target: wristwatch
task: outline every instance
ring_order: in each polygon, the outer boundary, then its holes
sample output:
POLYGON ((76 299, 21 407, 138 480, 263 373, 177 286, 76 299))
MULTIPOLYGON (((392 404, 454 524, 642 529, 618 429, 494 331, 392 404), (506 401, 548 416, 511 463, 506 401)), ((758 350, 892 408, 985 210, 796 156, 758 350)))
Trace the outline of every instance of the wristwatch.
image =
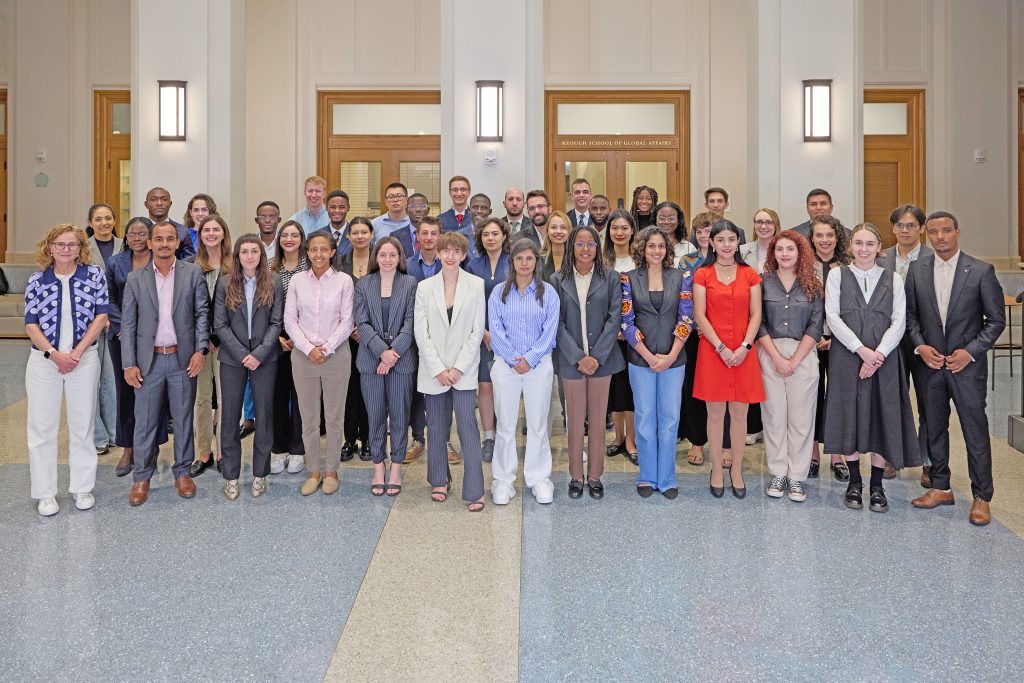
POLYGON ((749 351, 752 350, 752 344, 745 342, 742 345, 742 347, 749 351))
POLYGON ((45 359, 50 359, 52 354, 56 349, 55 347, 51 347, 51 348, 44 352, 43 354, 45 359))
POLYGON ((210 351, 209 347, 205 347, 201 349, 200 348, 200 353, 205 356, 207 356, 210 352, 210 351))

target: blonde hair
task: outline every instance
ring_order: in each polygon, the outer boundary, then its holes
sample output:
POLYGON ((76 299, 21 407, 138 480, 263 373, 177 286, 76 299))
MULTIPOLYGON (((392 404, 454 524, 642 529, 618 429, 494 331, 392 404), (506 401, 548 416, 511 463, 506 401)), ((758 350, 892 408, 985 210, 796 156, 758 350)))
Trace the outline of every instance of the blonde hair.
POLYGON ((70 231, 74 233, 79 246, 79 250, 75 261, 77 265, 91 265, 91 251, 88 236, 82 228, 74 224, 64 223, 53 226, 42 239, 38 242, 35 257, 35 261, 42 271, 54 267, 55 261, 49 249, 49 244, 62 234, 70 231))
POLYGON ((779 235, 782 230, 780 223, 780 218, 775 210, 767 207, 764 207, 756 210, 752 217, 752 222, 755 220, 758 213, 768 213, 774 224, 774 231, 773 236, 779 235))
POLYGON ((880 246, 882 243, 882 238, 879 229, 873 224, 869 222, 865 222, 855 226, 851 232, 851 242, 853 235, 861 231, 866 231, 874 235, 877 239, 880 246))
POLYGON ((306 178, 303 185, 303 189, 310 184, 320 185, 325 191, 327 183, 325 179, 319 176, 315 175, 306 178))

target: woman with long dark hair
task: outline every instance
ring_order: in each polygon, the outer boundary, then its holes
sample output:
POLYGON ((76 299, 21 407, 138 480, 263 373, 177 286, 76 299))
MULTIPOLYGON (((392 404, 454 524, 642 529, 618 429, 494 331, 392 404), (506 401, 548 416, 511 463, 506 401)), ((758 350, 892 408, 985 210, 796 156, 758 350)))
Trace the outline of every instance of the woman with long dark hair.
MULTIPOLYGON (((112 359, 107 349, 107 335, 105 329, 97 341, 97 351, 100 364, 100 375, 97 404, 94 425, 94 441, 97 453, 101 455, 106 454, 116 441, 117 407, 115 380, 112 359)), ((101 270, 105 271, 107 262, 123 249, 123 241, 115 235, 117 221, 112 207, 104 203, 98 203, 91 206, 88 212, 88 224, 92 231, 89 241, 92 259, 101 270)), ((109 317, 105 327, 110 328, 109 317)))
MULTIPOLYGON (((605 448, 606 457, 613 457, 619 454, 625 455, 633 465, 638 465, 634 420, 634 404, 632 390, 629 379, 628 366, 615 373, 611 379, 609 407, 614 428, 614 442, 605 448)), ((622 209, 617 209, 610 214, 608 220, 607 237, 604 245, 603 260, 620 275, 627 273, 636 267, 632 254, 632 243, 637 231, 632 214, 622 209)), ((619 351, 624 358, 627 354, 627 345, 621 329, 617 336, 619 351)))
MULTIPOLYGON (((276 366, 275 388, 273 407, 273 439, 270 474, 278 474, 286 470, 290 473, 298 473, 304 469, 305 452, 301 434, 302 426, 297 396, 292 375, 292 351, 294 344, 284 329, 283 322, 278 341, 281 351, 276 366)), ((305 252, 305 238, 302 226, 296 221, 288 221, 280 227, 277 234, 274 259, 271 265, 273 271, 281 278, 282 296, 286 301, 292 277, 308 269, 309 265, 305 252)))
POLYGON ((750 353, 761 322, 761 300, 760 279, 754 269, 744 263, 738 253, 739 235, 732 223, 720 218, 712 228, 710 237, 713 248, 709 258, 694 275, 694 314, 701 332, 701 348, 697 363, 694 396, 706 402, 708 414, 708 433, 712 457, 710 489, 715 498, 724 494, 724 468, 722 445, 726 409, 730 413, 732 457, 730 472, 733 495, 738 498, 746 497, 746 489, 742 474, 748 404, 764 401, 764 392, 757 355, 750 353))
MULTIPOLYGON (((344 434, 345 442, 342 448, 340 460, 344 462, 349 461, 358 453, 361 461, 367 462, 372 459, 370 444, 370 431, 368 414, 361 386, 361 375, 357 365, 361 339, 358 323, 354 323, 353 330, 349 340, 352 362, 345 416, 344 434)), ((349 223, 346 240, 348 251, 339 258, 335 256, 335 262, 339 264, 339 269, 349 275, 356 284, 372 270, 372 256, 374 228, 372 222, 367 218, 360 216, 352 219, 349 223)))
POLYGON ((368 273, 355 284, 354 323, 359 332, 357 367, 369 425, 369 448, 374 464, 371 494, 397 496, 401 492, 402 467, 407 445, 413 387, 416 380, 417 356, 413 331, 416 279, 407 273, 405 253, 401 244, 395 237, 385 236, 374 247, 368 273), (384 442, 390 425, 390 467, 385 486, 385 474, 387 455, 384 442))
MULTIPOLYGON (((256 233, 242 236, 234 245, 231 269, 218 280, 214 304, 214 328, 219 339, 220 407, 221 423, 233 427, 240 421, 246 385, 251 382, 255 425, 252 456, 253 479, 250 492, 255 499, 267 492, 273 439, 272 414, 277 371, 276 364, 281 351, 279 342, 285 298, 280 276, 272 272, 267 261, 264 244, 256 233)), ((230 428, 218 430, 222 447, 223 494, 230 501, 238 499, 242 449, 239 430, 230 428)))
POLYGON ((211 215, 217 215, 218 211, 216 203, 210 195, 201 193, 193 196, 188 203, 183 218, 184 225, 187 227, 193 253, 198 253, 199 231, 198 225, 207 217, 211 215))
POLYGON ((552 279, 552 286, 559 295, 560 315, 556 345, 557 370, 564 386, 568 435, 568 454, 570 475, 569 498, 579 498, 583 495, 584 479, 583 445, 586 420, 594 427, 588 433, 588 454, 586 480, 591 498, 603 498, 604 488, 601 479, 604 469, 604 433, 599 427, 605 419, 612 376, 627 366, 616 342, 621 323, 622 289, 617 271, 604 267, 601 256, 599 234, 593 226, 576 227, 571 234, 562 268, 552 279))

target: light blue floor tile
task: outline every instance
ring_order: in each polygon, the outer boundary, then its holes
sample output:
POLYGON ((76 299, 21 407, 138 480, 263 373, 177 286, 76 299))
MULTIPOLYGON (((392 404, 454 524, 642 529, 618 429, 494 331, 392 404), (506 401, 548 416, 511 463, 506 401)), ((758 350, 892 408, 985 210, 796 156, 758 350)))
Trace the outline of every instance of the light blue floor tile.
POLYGON ((25 383, 25 370, 30 351, 30 343, 26 340, 0 340, 0 409, 4 408, 26 398, 25 383))
MULTIPOLYGON (((167 470, 154 479, 149 501, 138 509, 127 505, 128 479, 116 479, 112 467, 101 467, 94 511, 78 512, 69 496, 60 497, 61 512, 54 518, 41 518, 29 498, 28 466, 8 465, 0 469, 0 571, 0 677, 7 680, 322 680, 390 509, 390 501, 369 499, 365 492, 371 470, 345 470, 341 490, 333 496, 299 496, 300 475, 277 475, 266 497, 254 501, 245 488, 241 499, 231 504, 220 495, 221 478, 214 472, 197 478, 198 494, 192 501, 178 498, 167 470)), ((61 488, 67 487, 67 467, 61 469, 61 488)))
POLYGON ((911 509, 908 501, 920 492, 911 481, 886 482, 891 508, 887 514, 848 510, 841 504, 845 486, 826 479, 810 483, 808 500, 803 504, 767 499, 761 491, 766 482, 749 475, 747 499, 711 498, 705 475, 682 475, 680 497, 673 503, 656 494, 647 501, 636 495, 631 474, 607 474, 605 500, 567 499, 567 476, 557 476, 555 503, 542 507, 524 495, 520 669, 521 680, 1018 680, 1024 663, 1019 642, 1024 612, 1024 543, 998 523, 979 529, 967 523, 968 501, 932 511, 911 509))

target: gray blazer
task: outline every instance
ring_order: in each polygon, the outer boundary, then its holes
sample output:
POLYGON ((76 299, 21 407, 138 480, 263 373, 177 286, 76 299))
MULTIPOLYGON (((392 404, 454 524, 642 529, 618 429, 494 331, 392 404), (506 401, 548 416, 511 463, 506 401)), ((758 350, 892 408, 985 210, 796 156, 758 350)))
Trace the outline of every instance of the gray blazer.
MULTIPOLYGON (((94 262, 98 262, 98 265, 102 268, 106 268, 106 263, 98 246, 95 236, 89 237, 90 250, 94 257, 94 262)), ((122 251, 124 241, 116 236, 112 236, 112 257, 122 251)))
MULTIPOLYGON (((645 346, 653 353, 669 353, 674 342, 680 302, 679 293, 683 283, 684 271, 677 268, 663 268, 662 272, 664 295, 660 309, 655 309, 650 298, 647 268, 638 268, 627 274, 631 288, 635 327, 643 332, 645 346)), ((642 367, 649 367, 647 362, 631 345, 627 345, 627 359, 629 363, 642 367)), ((686 352, 681 352, 671 367, 677 367, 686 363, 686 352)))
POLYGON ((401 356, 391 371, 406 375, 417 371, 417 357, 413 327, 415 311, 416 280, 413 276, 399 272, 395 274, 387 322, 382 320, 381 277, 379 271, 360 278, 355 287, 354 322, 358 330, 360 339, 356 363, 357 370, 361 373, 372 374, 376 372, 382 353, 390 348, 401 356))
POLYGON ((935 253, 921 257, 911 264, 906 280, 906 301, 907 331, 915 348, 924 344, 934 347, 940 354, 947 355, 960 348, 965 349, 976 362, 968 364, 960 374, 969 376, 980 371, 983 379, 987 372, 986 353, 996 342, 1006 326, 1003 291, 995 275, 993 266, 961 252, 952 284, 945 328, 941 324, 934 281, 935 253))
POLYGON ((281 352, 279 340, 283 327, 282 321, 285 297, 280 275, 273 274, 274 299, 270 307, 254 302, 251 339, 248 333, 247 308, 244 300, 236 309, 229 309, 226 304, 226 293, 231 275, 223 275, 218 279, 214 300, 214 329, 220 340, 218 359, 220 363, 243 368, 242 361, 249 353, 259 360, 262 365, 276 363, 281 352))
MULTIPOLYGON (((607 268, 600 274, 595 271, 590 283, 586 299, 586 319, 589 354, 598 361, 599 367, 591 377, 602 377, 611 375, 625 368, 625 362, 617 342, 617 336, 621 324, 622 290, 617 271, 607 268)), ((559 296, 560 306, 560 319, 556 338, 555 359, 558 375, 565 379, 584 379, 576 366, 585 355, 580 341, 583 335, 579 298, 574 277, 564 278, 560 272, 553 276, 551 283, 559 296)))
MULTIPOLYGON (((153 262, 146 266, 130 273, 126 283, 122 308, 121 338, 123 367, 139 367, 144 377, 152 367, 159 311, 153 262)), ((207 348, 209 335, 208 322, 208 289, 200 267, 178 260, 175 265, 172 320, 177 337, 177 355, 181 369, 186 370, 193 354, 207 348)))
MULTIPOLYGON (((877 263, 884 268, 895 270, 896 264, 897 245, 893 245, 883 251, 882 255, 877 259, 877 263)), ((918 260, 930 254, 933 254, 933 250, 926 245, 922 244, 918 256, 918 260)))

